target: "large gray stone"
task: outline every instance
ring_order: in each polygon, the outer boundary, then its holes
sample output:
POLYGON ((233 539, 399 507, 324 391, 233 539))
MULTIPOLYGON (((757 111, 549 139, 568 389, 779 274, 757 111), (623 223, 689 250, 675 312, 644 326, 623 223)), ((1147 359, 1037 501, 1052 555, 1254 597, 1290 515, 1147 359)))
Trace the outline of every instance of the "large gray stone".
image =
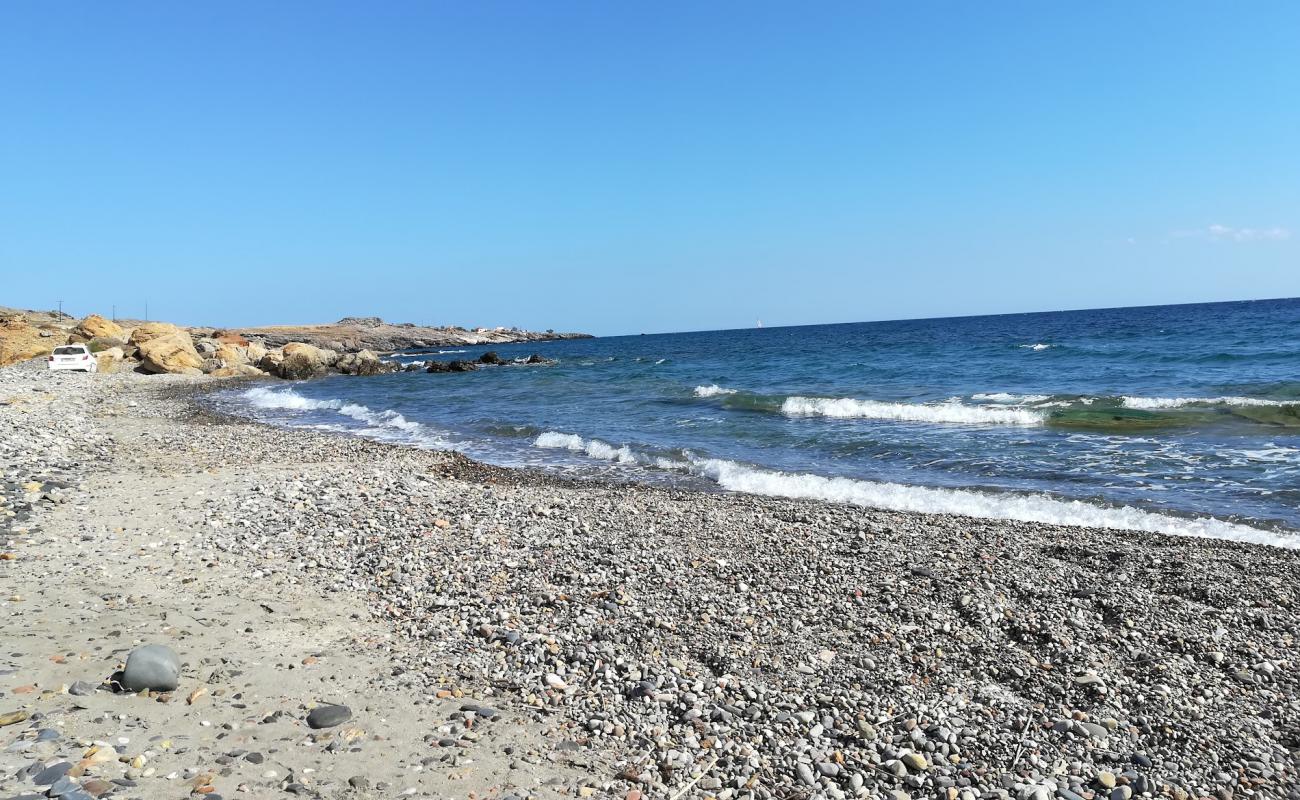
POLYGON ((345 705, 322 705, 315 708, 308 714, 307 723, 312 729, 318 729, 336 726, 351 718, 351 710, 345 705))
POLYGON ((180 662, 176 653, 170 648, 163 645, 145 645, 134 650, 128 657, 122 680, 123 687, 128 690, 137 692, 149 690, 170 691, 177 689, 180 673, 180 662))

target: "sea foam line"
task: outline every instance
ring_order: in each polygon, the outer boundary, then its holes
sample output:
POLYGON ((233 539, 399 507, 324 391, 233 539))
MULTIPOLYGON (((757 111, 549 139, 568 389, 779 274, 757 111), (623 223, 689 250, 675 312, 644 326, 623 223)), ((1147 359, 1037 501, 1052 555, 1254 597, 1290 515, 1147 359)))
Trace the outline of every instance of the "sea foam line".
POLYGON ((1213 398, 1181 397, 1168 398, 1160 397, 1149 398, 1129 396, 1124 396, 1121 403, 1127 408, 1148 410, 1169 409, 1198 405, 1218 405, 1248 407, 1276 407, 1292 405, 1300 405, 1300 401, 1281 401, 1258 398, 1228 396, 1213 398))
POLYGON ((1035 404, 1049 400, 1051 396, 1047 395, 1020 395, 1003 392, 995 393, 978 393, 971 395, 971 399, 978 402, 989 402, 1013 405, 1035 404))
POLYGON ((956 401, 934 404, 916 404, 885 402, 844 398, 814 398, 795 396, 786 398, 781 407, 782 413, 791 416, 818 416, 834 418, 855 418, 939 423, 980 424, 996 424, 1032 426, 1042 425, 1046 418, 1041 412, 1019 408, 997 408, 969 406, 956 401))
POLYGON ((377 412, 362 404, 351 403, 338 399, 316 399, 304 397, 292 389, 271 389, 256 387, 243 392, 240 396, 256 409, 287 411, 331 411, 365 424, 369 427, 360 431, 352 431, 375 438, 389 440, 395 437, 421 447, 446 448, 452 446, 449 442, 419 422, 409 420, 399 413, 390 409, 377 412))
POLYGON ((812 499, 880 509, 920 513, 941 514, 1120 530, 1136 530, 1174 535, 1222 539, 1300 549, 1300 538, 1207 517, 1184 518, 1128 507, 1106 507, 1075 500, 1058 499, 1044 494, 1020 494, 928 487, 763 469, 728 460, 701 458, 686 454, 686 461, 645 457, 626 446, 618 447, 572 434, 545 432, 534 441, 536 447, 563 449, 600 459, 687 472, 710 480, 730 491, 796 499, 812 499))
POLYGON ((757 469, 726 460, 709 459, 696 462, 692 469, 730 490, 790 498, 813 499, 908 512, 954 514, 967 516, 1108 529, 1133 530, 1205 538, 1215 538, 1300 549, 1300 537, 1288 536, 1212 518, 1187 519, 1126 507, 1104 507, 1076 500, 1063 500, 1040 494, 1028 495, 994 493, 971 490, 926 487, 757 469))

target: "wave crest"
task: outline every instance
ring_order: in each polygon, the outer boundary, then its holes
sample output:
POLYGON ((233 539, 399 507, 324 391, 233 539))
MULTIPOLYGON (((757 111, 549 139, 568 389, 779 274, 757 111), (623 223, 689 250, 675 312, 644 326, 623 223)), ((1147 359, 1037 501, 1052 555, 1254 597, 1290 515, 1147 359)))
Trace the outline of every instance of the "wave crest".
POLYGON ((272 389, 257 387, 242 392, 240 396, 252 407, 263 410, 304 412, 315 411, 332 411, 368 426, 360 430, 350 429, 349 432, 387 441, 396 439, 403 442, 429 448, 446 448, 452 446, 447 440, 421 423, 407 419, 401 414, 393 410, 376 411, 362 404, 349 403, 339 399, 316 399, 304 397, 292 389, 272 389))
POLYGON ((1044 494, 1020 494, 919 486, 762 469, 727 460, 703 458, 684 453, 684 461, 650 457, 636 453, 626 446, 617 448, 595 439, 586 440, 574 434, 547 432, 539 435, 533 444, 543 448, 559 448, 601 459, 685 472, 711 480, 725 490, 796 499, 812 499, 880 509, 920 513, 945 514, 1095 528, 1144 531, 1174 535, 1224 539, 1300 549, 1300 538, 1208 517, 1185 518, 1128 507, 1105 507, 1077 500, 1058 499, 1044 494))
POLYGON ((1277 407, 1293 405, 1300 405, 1300 401, 1282 401, 1257 398, 1228 396, 1213 398, 1179 397, 1171 398, 1156 397, 1151 398, 1124 396, 1121 403, 1126 408, 1145 410, 1171 409, 1192 406, 1215 406, 1213 405, 1248 407, 1277 407))
POLYGON ((561 449, 584 453, 593 458, 614 461, 625 464, 633 464, 642 463, 628 446, 615 447, 597 439, 585 440, 580 436, 547 431, 541 434, 533 441, 535 446, 546 449, 561 449))
POLYGON ((783 497, 812 499, 907 512, 938 513, 1107 529, 1136 530, 1176 535, 1224 539, 1300 549, 1300 538, 1210 518, 1181 518, 1128 507, 1103 507, 1076 500, 1063 500, 1044 495, 1005 494, 959 489, 936 488, 757 469, 727 460, 708 459, 695 462, 693 469, 728 490, 783 497))
POLYGON ((737 390, 723 387, 716 384, 695 386, 693 392, 694 396, 704 398, 722 395, 732 395, 737 393, 737 390))
POLYGON ((789 416, 819 416, 835 418, 853 418, 940 423, 949 423, 983 425, 994 424, 1032 426, 1043 425, 1045 416, 1037 411, 1019 408, 992 408, 981 406, 970 406, 954 401, 929 405, 859 400, 848 398, 814 398, 795 396, 786 399, 781 406, 781 412, 789 416))

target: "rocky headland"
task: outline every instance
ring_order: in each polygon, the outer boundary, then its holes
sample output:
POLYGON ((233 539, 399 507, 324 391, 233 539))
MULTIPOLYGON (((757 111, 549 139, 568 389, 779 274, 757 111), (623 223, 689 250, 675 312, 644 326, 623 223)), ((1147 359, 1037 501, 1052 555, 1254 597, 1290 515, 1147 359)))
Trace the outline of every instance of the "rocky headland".
POLYGON ((0 370, 0 620, 0 796, 123 797, 588 797, 744 800, 827 798, 1079 800, 1297 798, 1300 740, 1300 554, 1296 550, 1140 533, 877 511, 831 504, 642 486, 576 482, 323 432, 278 430, 204 410, 206 376, 50 374, 34 361, 0 370), (122 683, 134 653, 147 644, 168 647, 179 667, 175 688, 133 690, 122 683))
POLYGON ((591 338, 589 334, 548 331, 540 332, 503 327, 469 329, 453 326, 421 326, 410 323, 388 323, 377 317, 347 317, 331 324, 296 326, 273 326, 235 329, 241 335, 261 342, 268 347, 280 347, 291 342, 301 342, 337 352, 355 352, 366 350, 383 353, 444 347, 488 345, 570 339, 591 338))
MULTIPOLYGON (((134 371, 151 374, 210 375, 214 377, 273 377, 298 380, 330 374, 375 375, 400 369, 380 355, 400 350, 583 338, 588 334, 523 331, 515 328, 473 329, 390 324, 373 317, 347 317, 331 325, 279 326, 235 330, 180 326, 164 322, 112 321, 94 313, 80 320, 64 314, 0 308, 0 367, 48 355, 59 345, 85 342, 96 355, 99 372, 134 371)), ((438 369, 430 365, 429 371, 464 371, 438 369)))

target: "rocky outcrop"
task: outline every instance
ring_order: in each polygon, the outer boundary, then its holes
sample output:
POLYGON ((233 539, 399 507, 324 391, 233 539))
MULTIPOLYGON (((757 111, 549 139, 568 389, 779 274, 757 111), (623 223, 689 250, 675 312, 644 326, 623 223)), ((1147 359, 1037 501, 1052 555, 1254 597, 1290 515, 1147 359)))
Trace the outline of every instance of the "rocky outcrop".
MULTIPOLYGON (((139 353, 142 370, 152 373, 201 374, 204 361, 197 352, 188 333, 178 329, 173 332, 155 336, 139 344, 139 353)), ((131 339, 135 340, 134 332, 131 339)))
POLYGON ((73 330, 72 335, 81 341, 91 341, 97 339, 105 339, 122 340, 126 337, 123 329, 115 322, 96 314, 91 314, 81 320, 73 330))
POLYGON ((239 334, 228 331, 217 331, 213 333, 211 338, 221 344, 230 345, 238 347, 249 347, 250 341, 239 334))
POLYGON ((461 360, 455 360, 450 362, 432 361, 428 362, 425 371, 430 373, 445 372, 463 372, 474 371, 478 369, 478 364, 474 362, 461 360))
POLYGON ((462 360, 414 362, 404 367, 402 371, 415 371, 422 370, 429 373, 467 372, 476 370, 484 366, 513 366, 536 365, 551 365, 557 363, 553 360, 534 353, 526 358, 518 358, 508 361, 501 358, 494 351, 483 354, 477 361, 466 361, 462 360))
POLYGON ((229 344, 220 344, 211 357, 223 363, 222 366, 234 366, 238 365, 249 364, 250 360, 247 347, 241 347, 229 344))
POLYGON ((354 352, 367 349, 380 353, 445 346, 465 346, 501 344, 515 342, 583 338, 590 338, 589 334, 527 331, 515 328, 486 328, 468 329, 451 326, 419 326, 409 323, 388 323, 377 317, 346 317, 335 323, 318 325, 241 328, 238 333, 251 340, 259 340, 273 348, 293 342, 301 342, 332 350, 354 352))
POLYGON ((338 354, 331 350, 316 347, 307 343, 294 342, 285 345, 281 350, 281 360, 274 374, 282 378, 292 380, 301 380, 325 375, 338 359, 338 354))
POLYGON ((16 363, 49 354, 56 346, 63 344, 67 341, 67 335, 61 330, 47 326, 38 327, 30 324, 22 317, 13 316, 0 319, 0 366, 16 363))
MULTIPOLYGON (((177 326, 169 323, 159 322, 146 322, 135 327, 130 333, 128 344, 137 348, 150 341, 162 337, 180 333, 189 341, 190 336, 177 326)), ((193 344, 191 340, 189 347, 193 350, 193 344)))
POLYGON ((364 350, 354 354, 345 354, 339 357, 334 366, 337 371, 344 374, 367 376, 397 371, 400 367, 396 363, 383 361, 373 351, 364 350))

